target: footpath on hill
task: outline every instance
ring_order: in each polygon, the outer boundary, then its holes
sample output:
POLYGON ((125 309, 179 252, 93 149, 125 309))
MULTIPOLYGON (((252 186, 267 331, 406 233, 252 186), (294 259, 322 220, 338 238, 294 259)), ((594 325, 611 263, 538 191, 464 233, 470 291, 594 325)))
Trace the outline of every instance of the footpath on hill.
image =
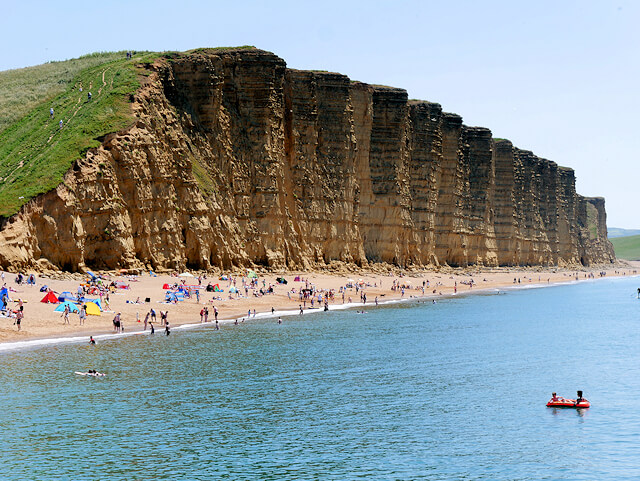
POLYGON ((37 195, 53 189, 62 183, 64 175, 76 160, 84 156, 88 149, 98 147, 101 139, 107 134, 126 128, 133 120, 130 104, 130 96, 139 86, 140 65, 154 57, 151 53, 140 57, 118 59, 82 70, 64 91, 52 98, 45 99, 19 120, 0 132, 0 216, 7 217, 17 212, 21 206, 37 195))

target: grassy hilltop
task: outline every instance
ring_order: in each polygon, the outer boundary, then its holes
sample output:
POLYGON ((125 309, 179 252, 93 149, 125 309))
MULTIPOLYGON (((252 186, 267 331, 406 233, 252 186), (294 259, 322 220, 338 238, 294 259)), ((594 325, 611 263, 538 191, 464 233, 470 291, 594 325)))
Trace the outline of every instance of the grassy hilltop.
POLYGON ((7 217, 17 212, 29 199, 54 188, 62 182, 63 176, 75 160, 83 156, 88 149, 100 145, 99 139, 107 134, 127 127, 133 121, 130 106, 130 96, 139 86, 140 62, 149 61, 159 54, 136 54, 133 60, 128 60, 124 52, 94 54, 71 60, 22 69, 0 72, 0 168, 0 216, 7 217), (54 117, 50 117, 49 108, 54 108, 54 117), (87 92, 92 92, 92 99, 88 101, 87 92))
POLYGON ((634 236, 618 237, 609 239, 614 247, 615 253, 617 258, 628 260, 640 260, 640 235, 636 235, 634 236))

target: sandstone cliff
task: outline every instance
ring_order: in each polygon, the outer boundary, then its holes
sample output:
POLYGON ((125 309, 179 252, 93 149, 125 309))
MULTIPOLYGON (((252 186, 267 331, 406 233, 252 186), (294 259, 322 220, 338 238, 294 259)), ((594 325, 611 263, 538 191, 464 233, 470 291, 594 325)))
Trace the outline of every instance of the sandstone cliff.
POLYGON ((360 266, 381 261, 397 265, 587 265, 615 260, 613 250, 607 239, 604 200, 576 195, 574 172, 515 147, 508 141, 493 139, 489 129, 465 126, 460 116, 443 112, 437 103, 409 101, 405 90, 354 82, 340 74, 286 69, 285 61, 266 51, 232 49, 219 51, 203 50, 155 62, 145 85, 134 96, 133 106, 136 122, 129 129, 107 136, 101 146, 77 161, 57 189, 36 198, 0 225, 0 266, 11 269, 34 266, 66 269, 134 267, 161 268, 224 268, 256 264, 277 268, 305 268, 339 261, 360 266))

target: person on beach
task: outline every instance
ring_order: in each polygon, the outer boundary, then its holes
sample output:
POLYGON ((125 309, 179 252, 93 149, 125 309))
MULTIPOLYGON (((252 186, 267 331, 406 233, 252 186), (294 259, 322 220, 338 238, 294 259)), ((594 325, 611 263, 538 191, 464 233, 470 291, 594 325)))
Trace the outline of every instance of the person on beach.
POLYGON ((83 325, 86 317, 87 316, 86 311, 86 304, 83 304, 80 309, 78 314, 79 316, 79 325, 83 325))
POLYGON ((170 326, 168 321, 165 321, 165 332, 166 336, 169 336, 170 334, 170 326))
POLYGON ((150 313, 151 317, 151 321, 156 321, 156 313, 154 309, 152 308, 151 307, 150 313))
POLYGON ((92 336, 90 336, 89 344, 91 345, 95 345, 96 343, 96 342, 92 336))
POLYGON ((301 315, 303 315, 303 309, 302 305, 299 305, 299 310, 300 308, 299 313, 301 315))
POLYGON ((204 310, 204 322, 207 323, 208 321, 208 307, 205 307, 204 310))
POLYGON ((200 314, 200 322, 203 323, 204 321, 204 309, 205 308, 201 309, 200 314))
POLYGON ((120 318, 121 313, 119 311, 114 317, 112 322, 113 324, 114 330, 116 333, 120 332, 121 321, 120 318))
POLYGON ((66 305, 62 315, 60 316, 63 317, 64 317, 64 323, 62 324, 69 324, 69 307, 70 306, 66 305))
POLYGON ((166 311, 160 311, 161 317, 161 326, 166 324, 168 321, 168 310, 166 311))
POLYGON ((216 317, 215 324, 215 330, 219 330, 220 328, 219 329, 219 324, 217 319, 216 317))
POLYGON ((280 316, 278 319, 278 324, 282 324, 282 320, 280 316))
POLYGON ((213 307, 214 311, 214 315, 216 323, 217 325, 218 317, 218 310, 215 306, 213 307))
POLYGON ((150 314, 148 311, 147 313, 144 320, 144 326, 143 330, 147 331, 147 327, 149 320, 150 314))
POLYGON ((21 329, 21 322, 23 318, 23 312, 22 310, 18 310, 18 311, 16 314, 16 319, 15 323, 17 326, 17 331, 20 331, 21 329))
POLYGON ((150 334, 153 335, 155 331, 154 327, 152 322, 149 323, 150 327, 150 334))

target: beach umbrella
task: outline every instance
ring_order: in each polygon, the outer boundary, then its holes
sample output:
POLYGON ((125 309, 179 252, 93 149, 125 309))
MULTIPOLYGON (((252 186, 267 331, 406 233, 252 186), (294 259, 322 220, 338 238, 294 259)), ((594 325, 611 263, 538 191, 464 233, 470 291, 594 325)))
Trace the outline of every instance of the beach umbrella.
POLYGON ((66 301, 64 302, 63 302, 54 309, 54 312, 62 312, 65 310, 65 306, 68 306, 70 312, 79 312, 77 305, 71 302, 67 301, 66 301))
POLYGON ((179 277, 194 277, 193 274, 192 274, 188 272, 184 272, 180 274, 179 273, 179 277))

